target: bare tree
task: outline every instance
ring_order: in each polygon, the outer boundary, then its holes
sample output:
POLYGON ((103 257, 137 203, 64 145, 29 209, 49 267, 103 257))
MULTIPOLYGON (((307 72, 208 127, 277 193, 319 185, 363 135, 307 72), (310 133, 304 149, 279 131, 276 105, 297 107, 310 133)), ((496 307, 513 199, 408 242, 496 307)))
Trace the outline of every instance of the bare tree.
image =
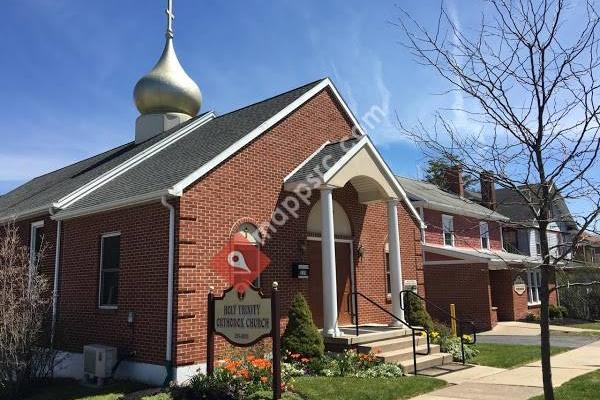
POLYGON ((21 243, 17 228, 13 225, 8 225, 0 235, 0 397, 4 393, 10 398, 18 398, 36 379, 49 377, 54 363, 53 351, 44 340, 44 324, 47 320, 51 304, 51 296, 48 279, 38 272, 39 261, 43 258, 44 244, 38 254, 31 255, 28 248, 21 243))
POLYGON ((431 67, 451 86, 448 93, 464 97, 464 107, 442 110, 437 113, 430 127, 419 121, 413 128, 400 124, 402 133, 414 141, 431 158, 461 159, 463 169, 471 175, 490 170, 500 185, 515 191, 530 208, 540 232, 542 285, 541 292, 541 347, 544 393, 547 400, 553 399, 549 337, 549 282, 555 270, 575 246, 586 230, 597 231, 600 206, 597 157, 600 146, 598 86, 599 44, 599 17, 594 4, 584 2, 571 9, 565 0, 491 0, 485 4, 485 12, 477 29, 470 31, 463 30, 452 13, 441 7, 436 29, 430 31, 404 11, 396 24, 403 32, 403 42, 420 63, 431 67), (546 233, 549 224, 554 221, 550 211, 560 195, 567 201, 576 200, 582 212, 574 213, 578 227, 558 255, 553 257, 546 233), (458 126, 452 118, 457 112, 466 117, 471 131, 465 132, 464 123, 458 126))

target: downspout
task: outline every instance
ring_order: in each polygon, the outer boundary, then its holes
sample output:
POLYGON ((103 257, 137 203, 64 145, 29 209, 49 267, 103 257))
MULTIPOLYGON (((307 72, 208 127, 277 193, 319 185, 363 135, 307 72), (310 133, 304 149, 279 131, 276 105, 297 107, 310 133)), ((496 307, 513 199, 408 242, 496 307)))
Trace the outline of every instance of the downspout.
MULTIPOLYGON (((62 226, 62 220, 57 220, 56 237, 55 257, 54 272, 53 290, 52 303, 52 314, 51 333, 50 344, 52 348, 54 344, 57 318, 58 302, 58 298, 60 267, 61 236, 62 226)), ((55 212, 53 207, 49 207, 49 215, 54 216, 55 212)))
POLYGON ((168 386, 173 378, 172 344, 173 340, 173 298, 174 264, 175 209, 167 200, 167 197, 163 195, 161 198, 161 204, 169 210, 169 221, 168 268, 168 285, 167 308, 167 332, 165 361, 166 375, 163 386, 168 386))

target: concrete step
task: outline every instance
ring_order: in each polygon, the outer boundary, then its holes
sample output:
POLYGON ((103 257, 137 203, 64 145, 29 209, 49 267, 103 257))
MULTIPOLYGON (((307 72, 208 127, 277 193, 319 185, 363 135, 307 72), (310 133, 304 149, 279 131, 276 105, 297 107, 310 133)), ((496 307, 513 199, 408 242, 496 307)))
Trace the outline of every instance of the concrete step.
MULTIPOLYGON (((413 354, 412 347, 408 348, 404 348, 387 351, 375 354, 386 362, 402 362, 406 360, 413 360, 413 354)), ((430 354, 428 355, 439 354, 440 352, 440 345, 430 345, 430 354)), ((425 344, 417 347, 416 349, 417 353, 426 353, 427 349, 427 345, 425 344)), ((419 358, 424 356, 417 354, 417 362, 419 362, 419 358)))
POLYGON ((338 337, 331 337, 325 336, 324 338, 325 344, 349 346, 384 340, 404 337, 411 334, 410 329, 400 328, 381 327, 377 326, 375 327, 361 327, 359 336, 355 336, 353 328, 349 327, 343 327, 342 330, 343 334, 338 337))
MULTIPOLYGON (((449 364, 453 362, 453 358, 451 354, 445 353, 439 353, 435 354, 431 354, 426 356, 417 356, 417 371, 449 364)), ((411 357, 411 359, 400 362, 406 373, 413 374, 414 369, 413 365, 413 361, 411 357)))
MULTIPOLYGON (((405 348, 410 348, 412 351, 412 334, 407 336, 401 337, 365 343, 358 346, 358 350, 359 352, 367 354, 371 352, 376 353, 385 352, 393 350, 397 350, 405 348)), ((415 342, 417 346, 426 344, 426 337, 416 336, 415 338, 415 342)))

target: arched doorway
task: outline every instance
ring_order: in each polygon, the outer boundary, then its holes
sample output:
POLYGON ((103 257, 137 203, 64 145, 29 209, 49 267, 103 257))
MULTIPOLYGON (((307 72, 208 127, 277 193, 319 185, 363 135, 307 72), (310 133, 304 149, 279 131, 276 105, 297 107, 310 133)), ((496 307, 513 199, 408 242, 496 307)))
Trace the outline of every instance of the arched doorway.
MULTIPOLYGON (((337 298, 338 324, 344 325, 353 323, 350 311, 351 303, 349 303, 353 285, 353 256, 352 229, 350 221, 342 206, 334 200, 333 205, 335 242, 337 298)), ((313 206, 309 214, 307 224, 308 239, 307 244, 307 257, 311 269, 309 277, 309 295, 308 302, 311 308, 314 323, 322 329, 324 321, 323 309, 324 305, 323 300, 322 256, 321 239, 321 202, 317 201, 313 206)))

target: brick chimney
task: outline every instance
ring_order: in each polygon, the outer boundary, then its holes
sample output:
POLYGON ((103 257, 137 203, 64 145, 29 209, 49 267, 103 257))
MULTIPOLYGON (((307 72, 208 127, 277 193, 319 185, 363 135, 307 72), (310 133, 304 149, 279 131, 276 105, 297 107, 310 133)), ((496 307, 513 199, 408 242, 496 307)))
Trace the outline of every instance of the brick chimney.
POLYGON ((456 164, 446 169, 444 177, 447 185, 447 189, 451 192, 460 196, 460 197, 464 197, 464 184, 463 180, 462 169, 459 164, 456 164))
POLYGON ((496 193, 495 184, 495 180, 493 174, 489 171, 484 171, 480 173, 480 183, 481 191, 482 205, 492 210, 496 210, 497 206, 496 193))

